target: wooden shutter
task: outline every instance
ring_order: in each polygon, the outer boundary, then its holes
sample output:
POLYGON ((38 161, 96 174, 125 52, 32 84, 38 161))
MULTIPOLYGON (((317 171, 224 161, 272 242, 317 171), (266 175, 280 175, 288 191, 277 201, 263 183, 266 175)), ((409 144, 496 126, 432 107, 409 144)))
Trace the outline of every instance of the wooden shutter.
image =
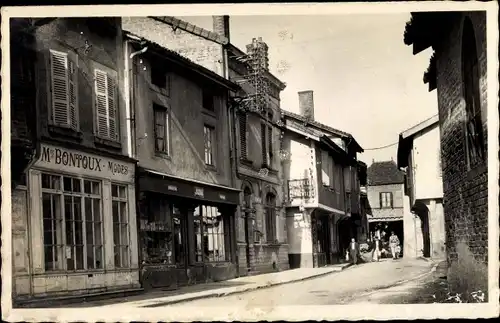
POLYGON ((261 138, 262 154, 262 158, 263 164, 267 165, 268 164, 267 157, 267 151, 266 146, 267 142, 266 137, 266 125, 263 123, 261 123, 261 138))
POLYGON ((68 55, 69 54, 50 50, 51 74, 52 105, 52 120, 54 124, 58 126, 69 127, 70 125, 70 111, 68 97, 68 86, 69 82, 68 77, 68 55))
POLYGON ((329 165, 328 154, 327 152, 322 150, 321 152, 322 180, 323 185, 325 185, 329 186, 330 184, 330 173, 328 170, 329 165))
POLYGON ((78 94, 77 75, 77 71, 75 62, 69 60, 68 77, 69 83, 68 81, 69 91, 69 116, 71 127, 77 131, 79 127, 78 116, 78 107, 77 100, 78 94))
POLYGON ((383 208, 383 200, 384 196, 383 193, 379 193, 379 207, 382 208, 383 208))
POLYGON ((244 112, 239 115, 239 121, 240 141, 240 148, 241 158, 246 159, 247 159, 247 116, 244 112))
POLYGON ((94 72, 95 82, 96 110, 96 131, 97 135, 103 138, 114 140, 118 140, 116 97, 116 81, 107 73, 101 70, 96 69, 94 72))
POLYGON ((392 193, 388 193, 390 200, 390 207, 392 208, 394 207, 393 200, 393 193, 391 192, 392 193))

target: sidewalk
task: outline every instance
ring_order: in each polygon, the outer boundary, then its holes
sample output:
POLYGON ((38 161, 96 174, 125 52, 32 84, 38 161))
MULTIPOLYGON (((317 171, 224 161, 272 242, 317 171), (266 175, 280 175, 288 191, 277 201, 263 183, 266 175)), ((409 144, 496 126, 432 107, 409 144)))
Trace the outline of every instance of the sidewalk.
POLYGON ((87 306, 120 307, 146 307, 161 306, 200 299, 218 297, 241 293, 274 286, 301 281, 329 274, 335 272, 339 272, 351 265, 349 264, 340 264, 317 268, 304 268, 288 270, 280 272, 251 276, 237 278, 222 282, 189 286, 173 291, 154 292, 139 296, 134 299, 129 298, 125 300, 115 300, 114 304, 91 304, 87 303, 87 306))

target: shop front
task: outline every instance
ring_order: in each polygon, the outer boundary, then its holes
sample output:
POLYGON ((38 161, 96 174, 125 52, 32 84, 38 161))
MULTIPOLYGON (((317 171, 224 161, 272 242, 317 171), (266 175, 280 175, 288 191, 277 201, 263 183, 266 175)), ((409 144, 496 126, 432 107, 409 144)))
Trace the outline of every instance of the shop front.
POLYGON ((16 189, 17 198, 13 200, 12 211, 16 226, 12 231, 26 232, 25 245, 29 246, 27 251, 19 252, 13 244, 14 268, 26 263, 28 270, 14 270, 14 294, 16 299, 74 294, 83 294, 135 289, 140 288, 139 279, 135 202, 135 164, 130 162, 51 145, 41 144, 41 157, 28 172, 24 189, 26 193, 16 189))
POLYGON ((140 192, 138 199, 139 237, 141 268, 141 284, 146 289, 157 288, 174 289, 180 286, 231 279, 237 277, 235 222, 236 208, 239 202, 239 190, 219 185, 198 182, 175 177, 146 169, 140 169, 138 179, 140 192))

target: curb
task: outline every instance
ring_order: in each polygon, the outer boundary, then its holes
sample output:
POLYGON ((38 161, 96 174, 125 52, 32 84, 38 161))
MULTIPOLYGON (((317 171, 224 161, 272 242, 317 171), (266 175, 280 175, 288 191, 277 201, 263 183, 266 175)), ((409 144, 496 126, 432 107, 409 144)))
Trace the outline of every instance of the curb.
POLYGON ((202 295, 194 296, 176 300, 168 300, 146 305, 140 306, 138 307, 146 308, 150 308, 176 304, 186 302, 202 299, 216 298, 239 294, 267 288, 274 287, 286 284, 299 282, 328 275, 333 273, 340 272, 352 266, 352 263, 340 268, 340 270, 333 270, 328 272, 320 273, 314 275, 287 281, 279 281, 274 283, 270 283, 257 285, 252 285, 246 288, 242 288, 241 290, 233 290, 225 292, 216 292, 216 290, 211 293, 207 295, 202 295))

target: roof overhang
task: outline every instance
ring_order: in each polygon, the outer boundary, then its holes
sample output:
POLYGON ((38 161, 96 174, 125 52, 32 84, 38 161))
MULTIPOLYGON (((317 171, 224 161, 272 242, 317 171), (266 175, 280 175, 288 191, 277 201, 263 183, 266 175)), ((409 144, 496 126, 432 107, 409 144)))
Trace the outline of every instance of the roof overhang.
POLYGON ((330 152, 332 152, 334 156, 339 157, 341 161, 342 161, 349 165, 353 166, 357 165, 357 161, 349 156, 345 151, 331 140, 328 136, 324 135, 320 138, 320 143, 324 146, 328 148, 330 152))
POLYGON ((242 88, 237 84, 194 62, 169 49, 165 48, 158 44, 149 40, 143 38, 127 31, 123 31, 124 39, 131 41, 132 46, 138 51, 146 46, 148 47, 148 51, 165 59, 173 63, 178 67, 187 71, 190 71, 206 80, 214 83, 231 91, 236 92, 242 88))
POLYGON ((402 132, 399 136, 397 155, 397 165, 399 169, 404 168, 408 166, 408 157, 413 146, 413 140, 416 135, 432 127, 438 126, 439 122, 439 117, 440 116, 436 115, 418 124, 413 127, 402 132))

